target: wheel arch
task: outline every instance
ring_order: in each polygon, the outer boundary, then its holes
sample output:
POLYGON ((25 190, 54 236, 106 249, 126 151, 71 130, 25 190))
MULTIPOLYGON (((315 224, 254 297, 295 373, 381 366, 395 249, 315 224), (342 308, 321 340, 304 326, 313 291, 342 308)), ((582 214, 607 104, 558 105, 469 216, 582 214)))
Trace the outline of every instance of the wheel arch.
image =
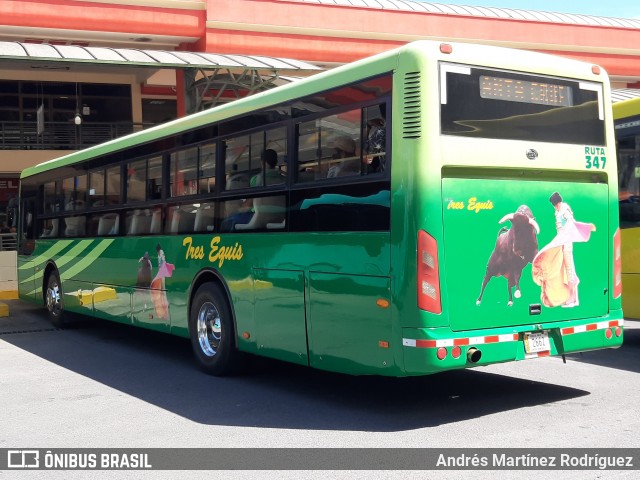
POLYGON ((203 285, 207 283, 211 283, 219 287, 225 297, 231 313, 234 330, 234 343, 237 349, 238 343, 238 334, 235 310, 233 302, 231 300, 231 293, 227 284, 220 273, 216 270, 211 268, 207 268, 200 271, 194 278, 190 286, 188 294, 188 299, 187 314, 190 318, 192 303, 195 295, 198 289, 203 285))
POLYGON ((62 280, 57 266, 53 260, 49 260, 45 265, 42 280, 42 286, 41 284, 42 292, 42 299, 43 305, 46 305, 46 295, 47 285, 49 277, 53 272, 57 272, 58 277, 60 280, 60 288, 61 294, 63 290, 62 280))

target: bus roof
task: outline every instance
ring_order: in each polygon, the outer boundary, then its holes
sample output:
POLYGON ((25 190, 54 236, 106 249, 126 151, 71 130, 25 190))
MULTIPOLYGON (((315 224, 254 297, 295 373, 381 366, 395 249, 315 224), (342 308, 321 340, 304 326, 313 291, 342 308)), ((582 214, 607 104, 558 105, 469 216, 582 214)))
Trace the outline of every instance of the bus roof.
POLYGON ((613 103, 613 116, 615 120, 636 116, 640 115, 640 97, 613 103))
POLYGON ((396 69, 398 57, 404 53, 418 57, 427 53, 431 57, 438 60, 448 59, 453 62, 471 63, 480 65, 519 69, 549 75, 566 75, 569 70, 578 78, 603 81, 607 75, 602 68, 602 74, 598 76, 592 74, 591 64, 579 61, 542 53, 469 43, 449 44, 453 46, 453 51, 462 55, 451 55, 440 50, 441 41, 420 40, 406 44, 396 49, 391 50, 322 72, 304 79, 187 116, 53 159, 23 170, 20 178, 25 178, 48 171, 119 151, 132 146, 143 144, 205 126, 216 121, 225 120, 255 110, 290 101, 331 88, 389 72, 396 69))

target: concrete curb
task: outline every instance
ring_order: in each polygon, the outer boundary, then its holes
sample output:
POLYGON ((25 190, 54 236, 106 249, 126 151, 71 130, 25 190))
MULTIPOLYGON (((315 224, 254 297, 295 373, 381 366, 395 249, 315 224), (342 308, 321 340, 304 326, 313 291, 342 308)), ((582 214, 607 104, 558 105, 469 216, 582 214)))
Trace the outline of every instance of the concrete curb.
POLYGON ((16 300, 19 298, 17 290, 4 290, 0 291, 0 300, 16 300))

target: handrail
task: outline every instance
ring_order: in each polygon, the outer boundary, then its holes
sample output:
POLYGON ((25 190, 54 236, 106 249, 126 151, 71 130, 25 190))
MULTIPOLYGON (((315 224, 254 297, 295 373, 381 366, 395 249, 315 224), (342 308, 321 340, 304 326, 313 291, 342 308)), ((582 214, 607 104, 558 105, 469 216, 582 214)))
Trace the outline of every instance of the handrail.
POLYGON ((85 122, 79 125, 67 122, 45 122, 43 133, 37 134, 37 122, 16 122, 2 121, 0 125, 0 150, 76 150, 117 138, 153 126, 153 123, 145 122, 85 122))

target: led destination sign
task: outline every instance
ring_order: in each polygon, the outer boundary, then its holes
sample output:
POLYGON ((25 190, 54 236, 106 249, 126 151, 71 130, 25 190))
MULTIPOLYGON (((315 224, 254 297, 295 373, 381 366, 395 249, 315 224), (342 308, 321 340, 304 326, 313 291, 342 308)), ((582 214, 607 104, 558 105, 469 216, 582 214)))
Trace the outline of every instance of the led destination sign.
POLYGON ((569 86, 547 83, 537 82, 490 76, 480 76, 480 94, 481 98, 536 104, 555 106, 572 106, 572 92, 569 86))

